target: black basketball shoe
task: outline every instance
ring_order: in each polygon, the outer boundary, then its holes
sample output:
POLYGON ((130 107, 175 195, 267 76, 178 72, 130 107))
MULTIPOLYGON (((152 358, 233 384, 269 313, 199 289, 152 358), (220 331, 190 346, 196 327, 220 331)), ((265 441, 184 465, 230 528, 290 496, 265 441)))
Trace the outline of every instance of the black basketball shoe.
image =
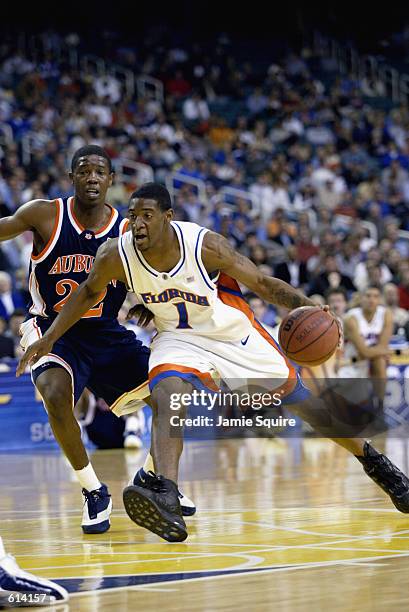
POLYGON ((126 511, 132 521, 170 542, 180 542, 185 540, 188 536, 186 525, 182 516, 178 489, 176 483, 152 472, 147 472, 144 481, 140 486, 132 485, 126 487, 123 492, 123 500, 126 511))
POLYGON ((388 494, 396 508, 403 513, 409 513, 409 478, 404 474, 384 455, 375 450, 367 441, 364 445, 364 456, 356 456, 363 466, 366 474, 388 494))
MULTIPOLYGON (((182 516, 193 516, 196 512, 196 507, 193 501, 188 498, 185 494, 178 489, 178 495, 180 503, 182 516)), ((142 466, 136 473, 133 479, 129 483, 129 485, 144 486, 147 474, 142 466)))

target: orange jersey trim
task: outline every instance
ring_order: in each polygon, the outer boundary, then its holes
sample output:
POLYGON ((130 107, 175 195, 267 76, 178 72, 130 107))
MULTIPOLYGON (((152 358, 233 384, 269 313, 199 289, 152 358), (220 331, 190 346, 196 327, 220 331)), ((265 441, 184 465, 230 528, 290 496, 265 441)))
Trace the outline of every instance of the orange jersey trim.
MULTIPOLYGON (((288 379, 284 384, 280 385, 280 389, 284 392, 285 396, 295 389, 297 382, 297 375, 296 370, 284 353, 278 349, 278 345, 261 324, 255 319, 254 314, 250 307, 245 300, 243 296, 235 295, 225 291, 220 287, 218 287, 218 296, 221 301, 227 305, 239 310, 246 315, 254 329, 256 329, 260 334, 284 359, 289 370, 288 379)), ((239 286, 236 280, 221 272, 218 283, 236 292, 240 292, 239 286)))
POLYGON ((121 230, 121 235, 123 235, 128 230, 129 224, 129 219, 125 219, 125 221, 121 230))
POLYGON ((149 381, 151 381, 158 375, 162 373, 167 372, 171 370, 176 371, 183 373, 192 374, 199 378, 207 387, 215 391, 219 391, 219 387, 215 383, 209 372, 202 372, 196 369, 191 367, 187 367, 176 364, 169 363, 165 363, 157 366, 149 372, 149 381))
MULTIPOLYGON (((95 236, 98 237, 97 234, 99 234, 106 230, 111 223, 113 219, 115 212, 114 208, 108 204, 104 204, 107 206, 111 209, 111 212, 110 217, 105 225, 97 230, 94 231, 95 236)), ((72 216, 75 222, 81 230, 81 231, 85 231, 87 228, 84 227, 79 221, 75 214, 74 209, 74 198, 72 198, 70 202, 70 207, 72 216)))
POLYGON ((32 254, 30 258, 34 261, 36 261, 42 257, 47 251, 51 245, 55 237, 59 225, 60 215, 62 214, 60 202, 57 199, 53 201, 57 208, 55 220, 51 236, 45 246, 40 253, 36 255, 32 254))

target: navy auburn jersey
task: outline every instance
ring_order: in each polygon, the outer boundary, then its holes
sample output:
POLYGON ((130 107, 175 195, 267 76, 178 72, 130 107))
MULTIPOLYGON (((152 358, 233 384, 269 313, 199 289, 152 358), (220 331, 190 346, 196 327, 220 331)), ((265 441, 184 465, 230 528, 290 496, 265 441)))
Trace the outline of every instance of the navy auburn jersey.
MULTIPOLYGON (((84 228, 76 218, 73 210, 74 198, 72 197, 66 200, 58 199, 54 201, 57 211, 53 232, 48 243, 41 252, 31 256, 29 286, 31 301, 29 312, 33 315, 47 318, 51 320, 55 318, 70 296, 87 277, 93 264, 98 248, 108 239, 116 238, 126 231, 128 221, 120 216, 117 210, 110 207, 111 215, 107 224, 95 232, 84 228)), ((92 308, 83 317, 81 323, 88 322, 93 325, 103 325, 116 319, 126 296, 127 290, 124 284, 118 281, 112 281, 92 308)))

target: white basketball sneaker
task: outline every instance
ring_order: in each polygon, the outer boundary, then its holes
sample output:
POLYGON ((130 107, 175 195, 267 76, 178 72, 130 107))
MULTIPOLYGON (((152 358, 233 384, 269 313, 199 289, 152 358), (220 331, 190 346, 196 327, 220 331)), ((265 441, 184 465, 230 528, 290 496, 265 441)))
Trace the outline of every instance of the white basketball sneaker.
POLYGON ((85 534, 97 534, 106 532, 110 527, 110 515, 112 511, 112 501, 106 485, 102 484, 100 488, 93 491, 88 491, 82 488, 82 492, 85 498, 82 522, 82 529, 85 534))
POLYGON ((140 449, 144 446, 141 439, 142 429, 142 423, 140 419, 140 415, 137 416, 133 415, 128 417, 127 416, 125 429, 124 434, 124 448, 129 449, 140 449))
POLYGON ((14 557, 9 554, 0 559, 0 607, 23 607, 57 605, 67 601, 69 596, 67 591, 62 587, 56 583, 34 575, 22 570, 18 565, 14 557))

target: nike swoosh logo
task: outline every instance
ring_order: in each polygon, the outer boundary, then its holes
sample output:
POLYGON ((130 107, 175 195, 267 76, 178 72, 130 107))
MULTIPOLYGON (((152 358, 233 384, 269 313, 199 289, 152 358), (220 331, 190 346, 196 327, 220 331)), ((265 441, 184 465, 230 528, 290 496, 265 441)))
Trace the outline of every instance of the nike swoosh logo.
POLYGON ((249 334, 245 340, 241 340, 241 343, 243 346, 246 345, 249 338, 249 334))

